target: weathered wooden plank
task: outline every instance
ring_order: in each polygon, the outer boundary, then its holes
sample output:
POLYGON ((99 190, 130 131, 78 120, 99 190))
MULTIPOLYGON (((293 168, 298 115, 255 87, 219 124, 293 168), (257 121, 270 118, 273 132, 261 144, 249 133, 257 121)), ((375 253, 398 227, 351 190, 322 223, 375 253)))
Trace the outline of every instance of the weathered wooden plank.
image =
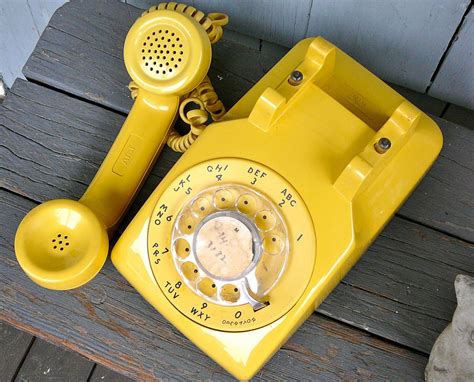
POLYGON ((193 0, 193 5, 207 13, 210 12, 223 12, 229 15, 230 20, 229 25, 229 29, 268 41, 280 44, 286 46, 291 46, 303 38, 307 29, 312 1, 308 0, 294 0, 289 2, 284 0, 277 0, 255 3, 255 1, 249 0, 240 1, 236 2, 231 0, 193 0))
POLYGON ((33 340, 33 336, 25 332, 19 330, 5 323, 0 321, 0 380, 5 381, 13 380, 20 366, 30 347, 33 340))
POLYGON ((387 84, 390 86, 400 94, 426 113, 439 117, 441 117, 442 113, 447 105, 447 102, 434 98, 425 94, 419 93, 401 86, 390 83, 387 84))
POLYGON ((402 207, 397 214, 412 219, 474 243, 474 195, 472 191, 474 187, 474 142, 474 135, 470 129, 462 126, 456 125, 439 118, 433 118, 441 128, 444 138, 444 143, 441 153, 431 169, 402 207))
POLYGON ((89 382, 131 382, 134 381, 130 378, 114 371, 101 365, 97 364, 92 373, 88 381, 89 382))
POLYGON ((21 71, 24 64, 33 50, 41 34, 54 12, 65 0, 42 0, 38 1, 18 0, 7 0, 0 2, 0 45, 0 72, 3 76, 7 86, 11 86, 17 77, 24 78, 21 71))
MULTIPOLYGON (((0 288, 3 297, 0 301, 0 318, 11 322, 50 341, 66 346, 94 360, 139 380, 145 380, 150 378, 230 380, 230 376, 214 363, 179 333, 146 303, 130 285, 114 269, 109 261, 96 278, 83 287, 69 291, 59 291, 45 290, 29 281, 19 268, 13 253, 12 241, 17 224, 34 203, 14 194, 0 190, 0 221, 9 221, 0 232, 0 288)), ((392 380, 396 379, 421 380, 427 357, 405 349, 333 320, 314 314, 264 368, 254 380, 354 380, 370 378, 374 380, 392 380)))
POLYGON ((50 381, 54 380, 59 381, 82 382, 87 380, 92 370, 94 363, 74 352, 69 351, 40 339, 36 339, 26 357, 18 373, 16 380, 20 382, 41 381, 50 381))
MULTIPOLYGON (((79 198, 96 171, 124 117, 103 109, 24 81, 18 81, 0 109, 0 131, 2 135, 0 179, 0 185, 33 200, 40 201, 59 197, 79 198)), ((325 310, 327 314, 345 321, 352 321, 360 327, 370 327, 379 334, 426 352, 436 335, 446 323, 452 313, 454 298, 445 300, 440 305, 436 294, 426 288, 418 287, 417 292, 408 296, 408 300, 399 303, 401 290, 404 298, 406 286, 417 285, 418 275, 409 273, 402 267, 397 270, 400 284, 396 290, 386 283, 387 277, 391 277, 398 258, 406 252, 411 255, 401 264, 414 269, 429 269, 432 273, 442 269, 441 277, 445 276, 443 288, 454 296, 452 292, 452 284, 456 272, 471 272, 473 260, 466 255, 473 249, 467 244, 450 238, 442 234, 397 218, 387 229, 389 243, 383 247, 373 246, 376 254, 385 253, 388 246, 394 259, 387 258, 384 263, 377 263, 378 256, 374 256, 375 263, 369 264, 380 279, 379 283, 364 284, 365 276, 360 276, 361 284, 346 283, 349 297, 355 304, 349 306, 345 300, 336 300, 336 307, 325 310), (388 317, 395 311, 399 311, 405 326, 402 330, 394 319, 380 320, 381 314, 350 318, 359 310, 358 303, 367 304, 367 300, 379 310, 387 310, 388 317), (412 315, 427 328, 428 334, 412 324, 412 315), (419 263, 419 250, 431 254, 426 259, 419 263), (406 243, 406 248, 398 254, 396 245, 402 246, 399 242, 406 243), (447 270, 437 263, 449 258, 447 270), (429 307, 438 307, 446 313, 431 312, 429 307), (367 290, 371 286, 376 289, 367 290)), ((178 157, 176 153, 165 150, 126 219, 124 226, 178 157)), ((472 198, 468 194, 464 195, 457 190, 447 188, 457 195, 468 198, 464 208, 454 216, 465 221, 472 219, 472 209, 467 209, 472 198)), ((429 217, 430 210, 422 211, 418 204, 433 203, 435 193, 426 195, 426 191, 414 195, 418 200, 413 208, 420 208, 420 215, 429 217)), ((453 162, 442 157, 438 169, 434 169, 433 181, 445 177, 444 172, 453 170, 453 162)), ((447 150, 458 150, 461 143, 470 144, 461 133, 450 141, 452 146, 446 145, 447 150)), ((469 150, 463 150, 465 156, 456 157, 460 164, 469 163, 469 150)), ((428 177, 426 189, 437 188, 428 177)), ((446 194, 441 203, 449 203, 452 195, 446 194)), ((453 187, 462 188, 461 181, 454 179, 453 187)), ((447 131, 458 134, 458 128, 451 126, 447 131)), ((448 216, 450 224, 456 221, 448 216)))
MULTIPOLYGON (((355 0, 344 1, 337 4, 327 0, 271 1, 261 2, 221 0, 195 0, 188 2, 207 12, 223 12, 229 14, 230 22, 227 29, 248 35, 254 38, 280 44, 288 47, 306 36, 323 35, 347 50, 384 79, 424 93, 445 51, 469 4, 469 0, 459 0, 448 2, 429 0, 416 2, 387 0, 383 1, 367 0, 363 2, 355 0)), ((469 70, 458 70, 461 64, 466 69, 471 60, 468 52, 472 50, 472 39, 464 32, 464 45, 471 44, 467 49, 457 49, 455 57, 443 67, 458 78, 461 86, 453 87, 450 81, 439 80, 439 91, 434 95, 449 101, 450 94, 463 102, 470 102, 474 97, 469 98, 464 90, 469 86, 473 90, 472 77, 472 64, 469 70)), ((140 8, 145 9, 156 3, 152 0, 121 0, 140 8)))
MULTIPOLYGON (((81 196, 107 152, 125 117, 24 81, 18 81, 3 104, 0 119, 3 141, 0 145, 0 185, 38 201, 66 196, 77 198, 81 196)), ((470 241, 474 241, 474 197, 471 191, 473 186, 473 151, 469 149, 473 144, 474 136, 469 129, 438 120, 445 137, 445 144, 441 155, 433 167, 400 211, 401 215, 453 234, 470 241)), ((225 102, 235 102, 251 84, 232 75, 213 69, 211 73, 216 87, 222 94, 225 102), (221 87, 226 83, 232 91, 226 92, 221 87)), ((150 192, 180 155, 165 149, 145 186, 145 191, 150 192)))
MULTIPOLYGON (((0 161, 0 186, 4 187, 39 201, 66 196, 77 199, 83 194, 109 149, 124 120, 123 116, 63 95, 19 79, 2 106, 1 120, 0 161), (70 174, 70 180, 65 182, 61 174, 70 174), (29 120, 22 121, 17 118, 23 115, 28 115, 29 120), (28 183, 32 190, 24 186, 24 182, 28 183), (15 138, 24 137, 19 141, 15 138)), ((149 182, 155 185, 174 163, 178 157, 172 150, 166 149, 150 177, 149 182)))
POLYGON ((123 62, 123 44, 127 31, 140 12, 136 9, 120 3, 86 1, 82 7, 82 2, 75 2, 69 3, 60 8, 54 15, 23 70, 26 77, 42 82, 76 95, 81 96, 87 94, 86 98, 123 112, 128 112, 132 104, 126 84, 130 81, 123 62))
POLYGON ((398 218, 394 218, 360 260, 318 310, 327 315, 424 352, 429 353, 434 342, 439 334, 450 321, 456 305, 454 286, 454 279, 458 273, 474 274, 474 245, 466 243, 447 235, 398 218))
POLYGON ((314 0, 311 12, 307 35, 321 35, 337 45, 383 79, 409 88, 424 93, 438 64, 463 16, 470 0, 442 2, 436 0, 414 1, 407 0, 401 1, 388 0, 384 1, 367 0, 363 2, 352 0, 336 2, 328 0, 314 0))
MULTIPOLYGON (((124 4, 96 3, 76 1, 63 7, 55 14, 24 69, 27 77, 79 96, 105 105, 122 112, 128 112, 132 104, 126 85, 130 80, 122 61, 122 47, 128 29, 141 12, 133 7, 128 7, 124 4), (104 33, 105 29, 111 33, 104 33)), ((249 82, 253 83, 260 79, 289 49, 263 40, 260 45, 257 40, 245 37, 229 30, 220 42, 213 47, 213 67, 221 72, 228 73, 229 81, 221 81, 211 72, 215 84, 225 102, 228 91, 239 92, 239 98, 250 86, 249 82), (241 86, 234 86, 240 80, 241 86)), ((427 97, 401 88, 403 94, 423 110, 435 115, 439 115, 444 105, 442 101, 431 100, 427 102, 427 97)), ((226 102, 230 107, 234 102, 226 102)))
POLYGON ((474 110, 466 109, 456 105, 450 104, 442 118, 462 126, 468 127, 474 130, 474 110))
POLYGON ((428 92, 432 96, 446 100, 453 103, 470 109, 474 109, 474 67, 473 63, 474 51, 474 9, 472 6, 469 12, 466 16, 461 27, 450 48, 428 92))

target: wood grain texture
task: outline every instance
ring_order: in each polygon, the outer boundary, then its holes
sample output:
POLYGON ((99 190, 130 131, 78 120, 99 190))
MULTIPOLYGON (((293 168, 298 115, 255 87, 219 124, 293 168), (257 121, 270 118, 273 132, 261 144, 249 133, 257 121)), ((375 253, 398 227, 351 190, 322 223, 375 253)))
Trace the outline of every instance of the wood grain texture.
MULTIPOLYGON (((387 243, 380 245, 378 240, 370 251, 374 251, 373 258, 365 256, 363 261, 372 259, 373 263, 363 265, 356 283, 346 280, 335 295, 334 305, 325 305, 324 312, 328 315, 423 351, 428 351, 436 336, 449 320, 455 304, 452 283, 456 274, 463 271, 473 272, 472 246, 432 230, 401 219, 395 219, 384 232, 387 243), (440 272, 437 288, 442 284, 442 290, 453 298, 446 297, 440 304, 439 296, 433 290, 418 284, 419 276, 417 272, 410 273, 407 269, 426 269, 434 273, 440 272), (377 306, 380 312, 372 316, 370 310, 359 317, 360 307, 377 306), (372 268, 378 282, 371 280, 368 285, 363 280, 368 280, 364 270, 372 268), (421 250, 430 255, 420 260, 421 250), (397 288, 386 281, 393 278, 397 288), (380 262, 381 253, 386 255, 385 261, 380 262), (446 269, 438 264, 445 261, 447 265, 446 269), (414 316, 419 325, 413 326, 414 316), (430 307, 441 310, 433 313, 430 307), (407 292, 407 286, 415 286, 407 292)), ((0 125, 2 137, 0 160, 4 165, 0 170, 0 186, 39 202, 55 198, 79 198, 94 174, 124 119, 121 115, 24 81, 17 81, 0 110, 0 125)), ((146 198, 180 155, 165 149, 125 220, 124 227, 146 198)), ((449 167, 453 162, 440 160, 442 165, 449 167)), ((473 209, 460 212, 469 217, 473 209)), ((430 204, 436 194, 429 193, 430 204)), ((448 131, 457 132, 457 127, 450 127, 448 131)), ((419 199, 428 197, 423 192, 419 199)), ((456 141, 452 140, 455 153, 456 141)), ((424 280, 429 286, 429 280, 424 280)))
POLYGON ((421 110, 428 114, 440 117, 446 107, 447 102, 432 97, 425 94, 419 93, 401 86, 392 83, 388 83, 389 87, 390 86, 400 94, 411 102, 421 110))
POLYGON ((10 381, 15 377, 16 373, 28 351, 33 340, 33 336, 25 332, 19 330, 5 323, 0 321, 0 381, 10 381))
POLYGON ((88 381, 89 382, 132 382, 133 379, 118 373, 110 369, 98 364, 94 369, 88 381))
MULTIPOLYGON (((167 322, 122 278, 108 261, 97 277, 83 287, 68 291, 54 291, 44 289, 32 283, 20 269, 13 253, 12 241, 16 227, 21 219, 35 204, 15 194, 0 189, 0 220, 10 222, 0 232, 0 319, 13 322, 20 327, 57 344, 63 345, 105 365, 139 380, 159 379, 184 380, 202 380, 231 381, 231 377, 200 351, 167 322)), ((395 345, 333 320, 314 313, 263 369, 254 380, 326 380, 330 381, 351 380, 393 380, 401 378, 412 381, 422 380, 423 370, 427 360, 425 356, 395 345)))
POLYGON ((470 110, 456 105, 450 104, 446 111, 443 115, 443 119, 445 119, 452 122, 463 126, 468 127, 472 130, 474 130, 474 110, 470 110))
MULTIPOLYGON (((63 7, 55 14, 24 69, 24 73, 27 77, 89 100, 103 104, 121 112, 127 113, 132 105, 126 86, 130 80, 123 64, 122 55, 123 42, 129 27, 142 11, 129 6, 104 2, 76 1, 63 7), (102 33, 107 29, 112 33, 102 33)), ((222 40, 213 47, 213 68, 226 73, 231 77, 229 82, 219 80, 219 76, 210 72, 225 102, 228 91, 239 93, 237 99, 270 69, 289 49, 263 40, 260 45, 257 40, 243 37, 233 32, 225 32, 222 40)), ((444 104, 412 92, 405 91, 405 95, 426 112, 439 115, 444 104)), ((226 102, 228 107, 234 102, 226 102)))
POLYGON ((40 339, 36 339, 33 344, 19 371, 15 381, 19 382, 52 381, 85 382, 89 376, 95 363, 74 352, 68 351, 61 347, 59 347, 40 339))
POLYGON ((237 2, 230 0, 193 0, 193 5, 207 13, 212 12, 223 12, 228 14, 230 19, 229 25, 229 29, 254 37, 286 46, 291 46, 305 37, 312 3, 312 0, 294 0, 290 1, 282 0, 261 1, 257 4, 252 0, 241 0, 237 2))
POLYGON ((383 79, 409 88, 424 93, 438 64, 463 16, 466 9, 470 0, 443 1, 433 0, 415 1, 407 0, 387 1, 367 0, 348 0, 335 2, 330 0, 314 0, 309 23, 307 36, 320 35, 337 45, 383 79))
POLYGON ((0 4, 0 72, 3 76, 7 85, 9 88, 17 77, 23 78, 21 70, 24 64, 33 50, 42 32, 56 9, 67 0, 2 0, 0 4))
POLYGON ((451 123, 439 118, 433 118, 440 127, 444 137, 444 143, 441 153, 431 169, 399 211, 399 215, 409 218, 464 239, 470 242, 474 242, 474 192, 474 149, 474 135, 469 128, 451 123))
MULTIPOLYGON (((256 2, 252 0, 241 0, 237 1, 229 0, 189 0, 191 1, 183 1, 206 13, 213 12, 223 12, 229 15, 230 21, 226 28, 254 37, 288 46, 292 45, 304 38, 309 18, 312 0, 294 0, 290 1, 282 0, 278 0, 262 1, 256 2)), ((124 0, 126 3, 142 9, 146 9, 157 3, 152 0, 124 0)))
MULTIPOLYGON (((15 192, 19 192, 35 200, 42 201, 70 193, 75 198, 79 198, 94 175, 124 120, 123 116, 51 91, 44 96, 42 88, 19 80, 3 104, 3 112, 0 116, 0 124, 4 125, 4 145, 0 144, 0 157, 6 165, 0 166, 0 184, 15 192), (72 180, 66 183, 55 174, 62 169, 72 180), (36 154, 40 149, 45 154, 36 154), (25 119, 25 113, 32 115, 25 119)), ((445 143, 440 156, 430 171, 399 212, 400 215, 474 242, 474 197, 471 191, 474 183, 474 152, 469 149, 474 143, 474 136, 469 129, 437 119, 444 135, 445 143)), ((227 105, 234 103, 251 87, 251 83, 231 73, 214 68, 210 74, 216 88, 227 105)), ((145 186, 145 191, 149 193, 153 189, 179 156, 166 148, 158 165, 145 186)), ((219 68, 225 66, 220 59, 216 59, 216 64, 219 68)), ((262 60, 262 71, 270 63, 262 60)))
POLYGON ((320 307, 319 311, 327 315, 364 329, 370 332, 411 347, 428 354, 436 338, 451 320, 456 304, 454 289, 454 279, 458 273, 474 274, 474 246, 444 234, 395 217, 341 283, 320 307))
POLYGON ((110 107, 123 112, 128 112, 132 103, 126 86, 130 80, 123 62, 123 45, 127 31, 142 11, 130 6, 114 1, 103 1, 79 0, 67 4, 60 8, 54 15, 23 70, 25 76, 79 96, 86 95, 87 99, 110 107))
MULTIPOLYGON (((457 0, 449 3, 432 0, 408 4, 388 0, 384 2, 365 1, 371 6, 359 6, 357 2, 347 1, 331 6, 325 6, 326 0, 313 3, 307 36, 319 34, 327 37, 386 80, 420 91, 424 92, 438 63, 465 11, 468 0, 457 0), (356 22, 364 19, 364 23, 356 22)), ((127 83, 129 79, 121 62, 123 41, 130 26, 142 10, 123 4, 115 4, 109 0, 98 2, 87 0, 80 0, 66 5, 57 12, 24 70, 26 76, 42 81, 46 75, 53 82, 53 86, 75 92, 77 84, 85 87, 88 98, 126 113, 131 105, 127 97, 127 92, 120 83, 127 83), (108 103, 107 94, 115 94, 118 105, 108 103), (117 77, 112 69, 121 68, 122 77, 117 77), (82 52, 81 60, 77 60, 77 51, 82 52), (54 71, 48 62, 57 64, 54 71), (107 82, 106 87, 100 87, 101 82, 107 82), (64 49, 58 52, 57 47, 62 45, 64 49), (84 50, 83 45, 90 47, 84 50)), ((205 10, 227 10, 231 15, 231 24, 225 29, 252 35, 247 40, 258 38, 283 44, 287 40, 294 41, 285 45, 290 46, 304 36, 308 17, 308 0, 267 2, 251 6, 243 2, 198 0, 195 5, 203 6, 205 10), (288 29, 280 37, 282 29, 288 29), (262 34, 254 28, 262 29, 262 34)), ((144 0, 126 1, 145 8, 155 2, 144 0)), ((451 85, 442 89, 450 93, 451 85)), ((472 82, 467 78, 466 84, 472 82)))
MULTIPOLYGON (((121 58, 123 42, 129 26, 139 14, 139 9, 119 3, 114 5, 104 2, 76 1, 62 7, 54 16, 25 67, 25 73, 27 77, 89 100, 103 104, 124 113, 128 112, 132 102, 127 87, 129 80, 121 58), (109 30, 114 33, 104 34, 104 30, 109 30)), ((473 136, 461 128, 454 131, 447 131, 449 125, 439 122, 447 139, 441 158, 400 213, 406 217, 456 235, 467 240, 474 241, 474 221, 472 187, 473 183, 472 150, 466 150, 473 136), (452 198, 453 194, 459 194, 460 198, 452 198), (452 137, 456 142, 449 142, 452 137)), ((270 43, 263 43, 259 51, 247 45, 236 43, 234 34, 230 39, 224 39, 214 46, 214 57, 210 77, 218 93, 227 107, 232 105, 266 72, 286 53, 286 49, 270 43)), ((441 107, 423 97, 413 97, 412 101, 423 109, 440 112, 441 107)), ((78 189, 79 195, 83 192, 85 183, 78 189)))
POLYGON ((466 16, 461 27, 450 48, 428 92, 432 96, 446 100, 450 102, 470 109, 474 109, 474 67, 473 63, 474 59, 474 9, 472 6, 469 12, 466 16))

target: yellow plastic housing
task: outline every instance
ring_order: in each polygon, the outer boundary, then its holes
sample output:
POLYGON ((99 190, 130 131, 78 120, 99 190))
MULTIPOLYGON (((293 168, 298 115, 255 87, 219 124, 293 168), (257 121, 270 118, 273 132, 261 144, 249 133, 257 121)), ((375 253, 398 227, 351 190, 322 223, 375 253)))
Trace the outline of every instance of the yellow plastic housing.
POLYGON ((190 16, 171 10, 158 10, 144 15, 131 28, 124 43, 124 58, 126 67, 129 74, 139 87, 153 93, 164 94, 183 95, 194 89, 204 78, 209 68, 211 60, 211 44, 207 34, 202 26, 190 16))
POLYGON ((84 205, 76 201, 63 199, 45 202, 31 211, 19 225, 15 239, 15 249, 20 266, 33 281, 42 286, 51 289, 70 289, 86 283, 96 275, 98 269, 102 268, 108 252, 109 243, 107 234, 98 218, 84 205), (105 256, 97 256, 97 254, 105 254, 105 256))
MULTIPOLYGON (((320 37, 301 41, 230 110, 224 121, 210 125, 161 182, 118 241, 112 252, 112 262, 132 285, 166 318, 201 349, 238 379, 249 380, 327 296, 364 252, 428 170, 442 147, 441 131, 429 117, 336 47, 320 37), (222 324, 208 325, 181 312, 190 308, 185 297, 172 298, 186 287, 175 288, 179 280, 171 268, 161 271, 149 260, 155 258, 150 248, 154 236, 166 242, 171 231, 153 226, 162 201, 166 199, 173 211, 207 187, 227 182, 236 183, 262 191, 277 204, 283 199, 280 211, 285 217, 290 237, 297 237, 303 233, 300 243, 313 242, 315 248, 307 255, 294 241, 290 247, 290 262, 284 271, 290 275, 293 267, 306 266, 310 271, 309 279, 301 282, 303 288, 297 291, 287 277, 279 282, 296 292, 296 303, 282 291, 280 297, 288 302, 288 307, 274 314, 276 320, 236 331, 226 330, 222 324), (305 207, 295 216, 290 215, 292 198, 305 207), (283 182, 296 191, 290 197, 277 182, 283 182), (302 80, 291 80, 291 73, 296 70, 302 73, 302 80), (208 175, 198 171, 204 163, 211 166, 208 175), (380 138, 389 139, 390 147, 380 145, 380 138), (166 196, 170 189, 176 189, 174 198, 166 196), (309 224, 305 223, 305 210, 308 214, 309 224), (270 175, 261 178, 262 171, 270 175), (229 171, 221 171, 227 164, 229 171)), ((225 316, 227 307, 214 307, 216 313, 225 316)), ((168 217, 171 226, 176 216, 174 212, 168 217)))
POLYGON ((43 287, 53 289, 70 289, 83 285, 100 271, 108 255, 108 236, 113 233, 148 173, 167 139, 169 130, 176 118, 180 96, 194 89, 203 79, 208 71, 211 60, 210 40, 203 27, 190 16, 172 10, 159 10, 140 17, 134 24, 127 35, 124 51, 124 61, 130 75, 138 86, 137 95, 133 107, 100 168, 79 202, 68 200, 59 200, 47 202, 32 210, 21 222, 15 237, 15 251, 20 265, 30 278, 43 287), (71 239, 65 247, 57 246, 53 240, 66 233, 71 239))
MULTIPOLYGON (((169 186, 163 193, 156 204, 148 225, 148 254, 152 271, 156 281, 166 297, 181 313, 190 319, 207 327, 219 330, 240 332, 258 328, 271 324, 290 310, 304 292, 312 274, 315 258, 315 236, 311 217, 303 200, 289 183, 272 170, 256 162, 233 158, 224 158, 200 163, 187 170, 173 182, 169 186), (224 306, 202 298, 186 285, 186 281, 180 275, 171 256, 173 243, 171 239, 174 220, 182 206, 203 190, 219 185, 223 191, 236 184, 245 184, 257 192, 266 196, 279 210, 285 221, 290 225, 287 238, 277 233, 271 239, 279 238, 275 243, 288 241, 291 253, 286 269, 279 281, 267 297, 270 301, 270 305, 255 312, 250 304, 224 306), (251 184, 255 178, 249 173, 250 169, 266 175, 251 184), (205 301, 206 309, 200 309, 205 301), (184 186, 180 186, 185 179, 184 186), (189 188, 193 189, 186 193, 189 188)), ((233 195, 226 195, 224 203, 233 203, 246 196, 256 198, 242 191, 233 195)), ((191 231, 197 219, 191 216, 184 224, 191 231)), ((228 210, 223 206, 219 206, 222 212, 228 210)))

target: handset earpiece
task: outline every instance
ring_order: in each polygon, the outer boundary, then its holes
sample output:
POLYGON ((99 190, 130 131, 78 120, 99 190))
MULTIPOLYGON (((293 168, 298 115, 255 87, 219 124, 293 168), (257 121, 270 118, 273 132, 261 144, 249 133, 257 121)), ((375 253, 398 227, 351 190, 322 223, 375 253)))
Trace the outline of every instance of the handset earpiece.
POLYGON ((177 114, 180 96, 189 92, 197 86, 207 74, 211 60, 211 48, 209 39, 203 28, 193 19, 183 14, 168 10, 159 10, 140 17, 131 28, 126 38, 124 48, 124 59, 127 70, 132 79, 138 86, 138 92, 133 106, 112 149, 100 169, 80 201, 89 207, 102 217, 108 229, 115 226, 141 183, 158 152, 166 141, 167 136, 177 114), (116 185, 115 180, 121 181, 116 185))
POLYGON ((63 290, 78 287, 89 281, 99 272, 107 257, 109 244, 108 237, 115 229, 150 169, 167 138, 168 132, 176 117, 180 97, 194 89, 203 79, 207 73, 211 60, 210 40, 202 26, 190 16, 170 10, 158 10, 141 16, 130 29, 125 42, 124 53, 125 65, 132 79, 139 87, 135 102, 125 122, 104 161, 80 201, 62 199, 45 202, 28 213, 19 225, 15 239, 15 251, 19 264, 33 281, 46 288, 63 290))

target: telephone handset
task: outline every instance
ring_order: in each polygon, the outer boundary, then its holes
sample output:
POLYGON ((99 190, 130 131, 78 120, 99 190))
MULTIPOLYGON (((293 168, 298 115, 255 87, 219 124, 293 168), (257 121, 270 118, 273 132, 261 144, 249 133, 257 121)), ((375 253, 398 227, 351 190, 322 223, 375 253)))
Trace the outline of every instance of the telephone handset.
POLYGON ((87 190, 79 201, 61 199, 46 202, 31 210, 20 224, 15 237, 15 251, 20 265, 30 278, 41 286, 52 289, 69 289, 77 287, 87 282, 96 275, 104 263, 108 253, 109 239, 153 164, 168 136, 177 114, 181 96, 193 91, 205 78, 211 62, 211 44, 220 38, 225 19, 216 22, 191 8, 171 3, 160 5, 143 14, 132 26, 126 38, 124 49, 125 66, 134 83, 135 102, 113 145, 87 190))
POLYGON ((112 262, 129 282, 167 319, 212 358, 240 380, 249 380, 327 296, 358 259, 413 189, 434 161, 442 146, 442 136, 439 129, 431 119, 335 46, 319 37, 301 41, 279 62, 218 122, 208 126, 205 132, 182 156, 156 189, 119 239, 112 252, 112 262))

